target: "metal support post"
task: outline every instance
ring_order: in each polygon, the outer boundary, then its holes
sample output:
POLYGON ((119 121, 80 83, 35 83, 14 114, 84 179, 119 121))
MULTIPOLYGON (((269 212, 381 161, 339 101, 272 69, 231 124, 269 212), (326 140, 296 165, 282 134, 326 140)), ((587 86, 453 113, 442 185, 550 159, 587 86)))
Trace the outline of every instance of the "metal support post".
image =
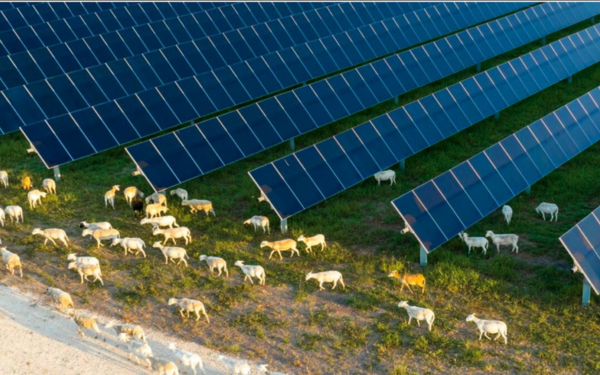
POLYGON ((528 195, 528 197, 531 193, 531 188, 529 185, 525 190, 526 195, 528 195))
POLYGON ((61 176, 59 167, 58 166, 53 168, 54 172, 54 177, 56 181, 60 181, 61 176))
POLYGON ((541 41, 541 45, 546 45, 546 36, 542 37, 541 41))
POLYGON ((295 151, 295 138, 291 138, 293 139, 290 139, 289 143, 291 151, 295 151))
POLYGON ((426 266, 427 264, 427 253, 426 249, 422 246, 420 248, 420 265, 422 266, 426 266))
POLYGON ((477 72, 480 72, 481 70, 481 63, 477 63, 476 68, 477 72))
POLYGON ((567 81, 570 85, 572 82, 572 76, 569 76, 567 80, 567 81))
POLYGON ((583 306, 588 306, 589 304, 590 299, 591 289, 590 285, 587 279, 584 278, 583 283, 582 303, 583 306))
POLYGON ((405 164, 405 159, 404 159, 399 162, 399 166, 400 170, 405 170, 406 165, 405 164))
POLYGON ((287 219, 283 219, 280 224, 281 228, 281 230, 282 234, 286 234, 288 231, 287 223, 287 219))
POLYGON ((499 113, 495 113, 494 118, 496 121, 499 120, 500 113, 498 112, 499 113))

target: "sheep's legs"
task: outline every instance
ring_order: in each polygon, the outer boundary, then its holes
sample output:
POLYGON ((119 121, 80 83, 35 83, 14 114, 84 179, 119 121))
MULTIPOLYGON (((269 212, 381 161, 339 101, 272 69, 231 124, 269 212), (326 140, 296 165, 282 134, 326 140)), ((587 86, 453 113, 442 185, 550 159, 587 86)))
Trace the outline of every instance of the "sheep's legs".
POLYGON ((403 288, 406 284, 406 286, 411 293, 412 294, 413 292, 408 283, 405 284, 403 281, 402 285, 401 292, 403 288))
POLYGON ((345 285, 342 278, 340 278, 339 281, 341 284, 343 288, 344 289, 345 289, 345 285))
POLYGON ((337 286, 337 280, 334 280, 332 290, 336 288, 335 287, 337 286))
POLYGON ((493 340, 488 336, 487 332, 484 332, 484 336, 489 340, 493 340))
POLYGON ((323 286, 323 282, 320 282, 319 286, 319 290, 324 290, 325 288, 323 286))
POLYGON ((413 317, 409 316, 408 325, 410 325, 412 318, 413 317))
POLYGON ((418 327, 420 327, 420 321, 421 320, 417 319, 416 320, 418 324, 418 327))

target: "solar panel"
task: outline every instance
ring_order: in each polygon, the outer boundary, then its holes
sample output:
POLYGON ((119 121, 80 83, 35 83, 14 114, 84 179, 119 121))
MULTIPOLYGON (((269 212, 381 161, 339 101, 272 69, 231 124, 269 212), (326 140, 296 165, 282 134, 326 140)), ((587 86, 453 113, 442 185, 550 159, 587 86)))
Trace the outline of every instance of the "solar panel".
MULTIPOLYGON (((563 79, 599 61, 600 53, 582 60, 569 72, 565 71, 560 75, 554 73, 553 66, 584 50, 592 51, 600 47, 600 27, 595 26, 564 38, 549 45, 474 76, 374 119, 310 147, 253 170, 249 174, 271 203, 281 219, 286 219, 354 185, 436 143, 563 79), (559 46, 581 38, 587 41, 569 52, 564 51, 557 57, 553 65, 536 63, 532 56, 550 54, 559 46), (302 177, 292 181, 287 181, 285 170, 295 168, 302 177), (299 195, 311 190, 321 191, 321 195, 315 195, 312 200, 302 200, 299 195), (536 89, 527 91, 523 89, 523 82, 528 77, 532 78, 528 85, 536 89), (322 173, 328 173, 332 178, 323 178, 322 173), (515 95, 518 89, 523 95, 515 95)), ((498 192, 499 197, 506 196, 509 190, 499 182, 493 186, 498 192)), ((513 183, 522 182, 516 174, 513 183)))

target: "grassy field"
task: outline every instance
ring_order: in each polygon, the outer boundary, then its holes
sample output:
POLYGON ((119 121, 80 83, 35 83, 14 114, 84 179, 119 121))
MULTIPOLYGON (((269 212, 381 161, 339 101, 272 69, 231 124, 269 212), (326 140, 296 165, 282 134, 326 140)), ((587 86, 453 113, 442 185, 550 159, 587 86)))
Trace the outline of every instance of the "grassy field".
MULTIPOLYGON (((53 176, 34 155, 26 154, 27 143, 20 133, 0 138, 0 170, 7 170, 13 183, 9 189, 0 189, 0 205, 20 204, 25 210, 25 224, 7 224, 0 232, 4 244, 22 256, 26 275, 22 281, 0 272, 0 282, 38 291, 42 285, 56 286, 71 293, 79 306, 159 330, 175 331, 181 338, 249 358, 269 362, 274 369, 300 374, 515 373, 596 373, 600 370, 600 328, 598 298, 594 296, 590 307, 581 308, 581 275, 570 274, 571 261, 557 238, 600 204, 598 177, 600 145, 595 145, 532 187, 531 196, 522 195, 509 202, 515 212, 509 229, 498 211, 469 229, 470 235, 483 235, 487 229, 520 234, 520 254, 490 251, 484 258, 478 251, 468 255, 464 244, 456 238, 430 255, 427 268, 418 266, 418 242, 410 235, 399 235, 403 225, 389 201, 434 177, 575 98, 598 86, 600 71, 598 64, 574 76, 572 85, 564 81, 502 112, 499 121, 490 118, 407 160, 407 169, 398 173, 398 186, 379 186, 371 179, 289 220, 290 237, 324 233, 329 247, 300 257, 267 260, 268 252, 259 249, 261 240, 286 238, 277 231, 278 220, 267 204, 256 202, 258 192, 246 172, 290 152, 285 144, 181 186, 190 192, 190 198, 212 200, 217 216, 192 215, 174 199, 169 199, 169 213, 191 229, 195 240, 187 247, 191 260, 188 268, 165 265, 162 253, 149 247, 147 260, 124 254, 118 248, 95 248, 94 242, 80 237, 79 221, 109 221, 126 237, 141 237, 150 245, 159 237, 153 237, 149 227, 141 227, 120 194, 114 211, 104 207, 103 195, 112 185, 135 186, 150 194, 150 188, 142 177, 132 177, 133 164, 121 148, 63 166, 57 196, 48 197, 36 211, 28 210, 25 191, 18 189, 18 180, 28 174, 38 188, 43 178, 53 176), (59 227, 67 230, 77 253, 97 256, 101 261, 105 285, 79 284, 78 274, 66 270, 68 249, 44 246, 42 238, 29 235, 35 227, 59 227), (508 323, 508 344, 478 340, 476 326, 463 320, 472 312, 483 318, 500 318, 508 323), (180 319, 177 310, 165 305, 169 297, 197 298, 205 303, 212 323, 180 319), (406 324, 406 312, 396 307, 401 300, 433 309, 437 315, 433 330, 406 324), (344 275, 347 289, 319 292, 315 281, 304 282, 306 272, 339 269, 344 275), (385 277, 390 270, 421 272, 428 278, 426 293, 400 292, 398 282, 385 277), (232 263, 239 259, 266 267, 267 286, 244 285, 242 274, 232 263), (221 256, 229 262, 230 278, 213 277, 197 257, 201 254, 221 256), (557 203, 561 209, 558 223, 544 222, 533 210, 542 201, 557 203), (269 216, 274 231, 265 236, 241 224, 252 215, 269 216)), ((389 102, 295 140, 300 149, 397 107, 389 102)), ((474 68, 402 96, 401 105, 475 74, 474 68)), ((485 69, 539 47, 530 45, 483 64, 485 69)), ((552 36, 549 41, 589 26, 588 22, 552 36)))

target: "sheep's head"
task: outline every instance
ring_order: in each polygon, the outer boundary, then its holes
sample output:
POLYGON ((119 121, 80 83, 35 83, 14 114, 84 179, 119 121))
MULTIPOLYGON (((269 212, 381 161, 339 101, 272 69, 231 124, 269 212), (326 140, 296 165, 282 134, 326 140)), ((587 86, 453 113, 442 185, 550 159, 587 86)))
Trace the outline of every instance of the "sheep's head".
POLYGON ((77 263, 75 262, 71 262, 68 264, 68 268, 69 270, 73 269, 76 269, 77 267, 77 263))
POLYGON ((80 228, 84 228, 88 226, 89 224, 85 221, 81 221, 83 222, 80 222, 79 226, 80 228))
POLYGON ((170 298, 168 301, 168 305, 173 305, 177 303, 177 299, 175 298, 170 298))
POLYGON ((305 240, 305 236, 304 235, 300 235, 302 236, 298 237, 297 241, 304 241, 305 240))
POLYGON ((200 255, 199 258, 200 261, 206 260, 207 256, 205 255, 200 255))
POLYGON ((398 278, 400 277, 400 273, 399 275, 398 271, 394 270, 395 271, 391 271, 388 275, 388 277, 393 277, 398 278))
POLYGON ((39 228, 35 228, 32 232, 32 235, 43 235, 43 231, 39 228))
POLYGON ((116 185, 112 186, 112 189, 116 191, 120 191, 120 185, 116 185))
POLYGON ((137 192, 140 197, 143 198, 145 197, 145 194, 142 192, 138 190, 137 192))
POLYGON ((113 239, 113 240, 110 246, 111 247, 112 247, 116 245, 120 244, 122 239, 117 238, 113 239))
POLYGON ((45 192, 39 192, 40 195, 45 198, 47 195, 47 193, 45 192))
POLYGON ((239 260, 235 262, 234 265, 235 266, 241 267, 244 266, 244 261, 239 260))
POLYGON ((84 229, 82 232, 82 237, 87 237, 85 236, 91 235, 93 234, 93 230, 91 229, 84 229))
POLYGON ((128 337, 126 333, 119 333, 118 337, 118 341, 121 342, 127 343, 128 341, 128 337))
POLYGON ((491 231, 489 229, 486 233, 486 237, 490 237, 490 238, 495 234, 491 231))
POLYGON ((192 203, 191 202, 190 200, 182 200, 182 206, 188 206, 192 203))
POLYGON ((75 253, 72 253, 68 255, 67 260, 70 261, 75 261, 77 256, 76 255, 75 253))
POLYGON ((408 306, 408 301, 401 301, 398 305, 399 308, 408 307, 409 305, 408 306))
POLYGON ((163 233, 165 231, 158 228, 159 227, 154 227, 153 231, 153 235, 155 235, 155 236, 163 233))
POLYGON ((270 243, 267 241, 262 241, 260 246, 261 248, 270 246, 270 243))
POLYGON ((245 220, 243 224, 246 225, 248 225, 252 223, 252 219, 247 219, 249 220, 245 220))
POLYGON ((146 204, 150 204, 152 197, 150 196, 145 199, 146 204))
POLYGON ((265 373, 269 370, 267 369, 268 365, 266 364, 262 364, 257 367, 257 370, 262 373, 265 373))
POLYGON ((141 220, 140 223, 142 225, 144 225, 148 223, 149 221, 149 219, 147 218, 145 218, 141 220))
POLYGON ((162 246, 161 242, 158 241, 154 243, 153 246, 155 248, 162 248, 162 246))
POLYGON ((170 193, 171 196, 175 195, 176 193, 177 195, 177 190, 175 189, 176 190, 171 190, 170 193))
POLYGON ((314 277, 314 275, 312 271, 312 269, 307 275, 306 273, 305 281, 307 281, 314 277))
POLYGON ((475 320, 476 318, 475 314, 471 314, 466 318, 466 322, 470 322, 475 320))

